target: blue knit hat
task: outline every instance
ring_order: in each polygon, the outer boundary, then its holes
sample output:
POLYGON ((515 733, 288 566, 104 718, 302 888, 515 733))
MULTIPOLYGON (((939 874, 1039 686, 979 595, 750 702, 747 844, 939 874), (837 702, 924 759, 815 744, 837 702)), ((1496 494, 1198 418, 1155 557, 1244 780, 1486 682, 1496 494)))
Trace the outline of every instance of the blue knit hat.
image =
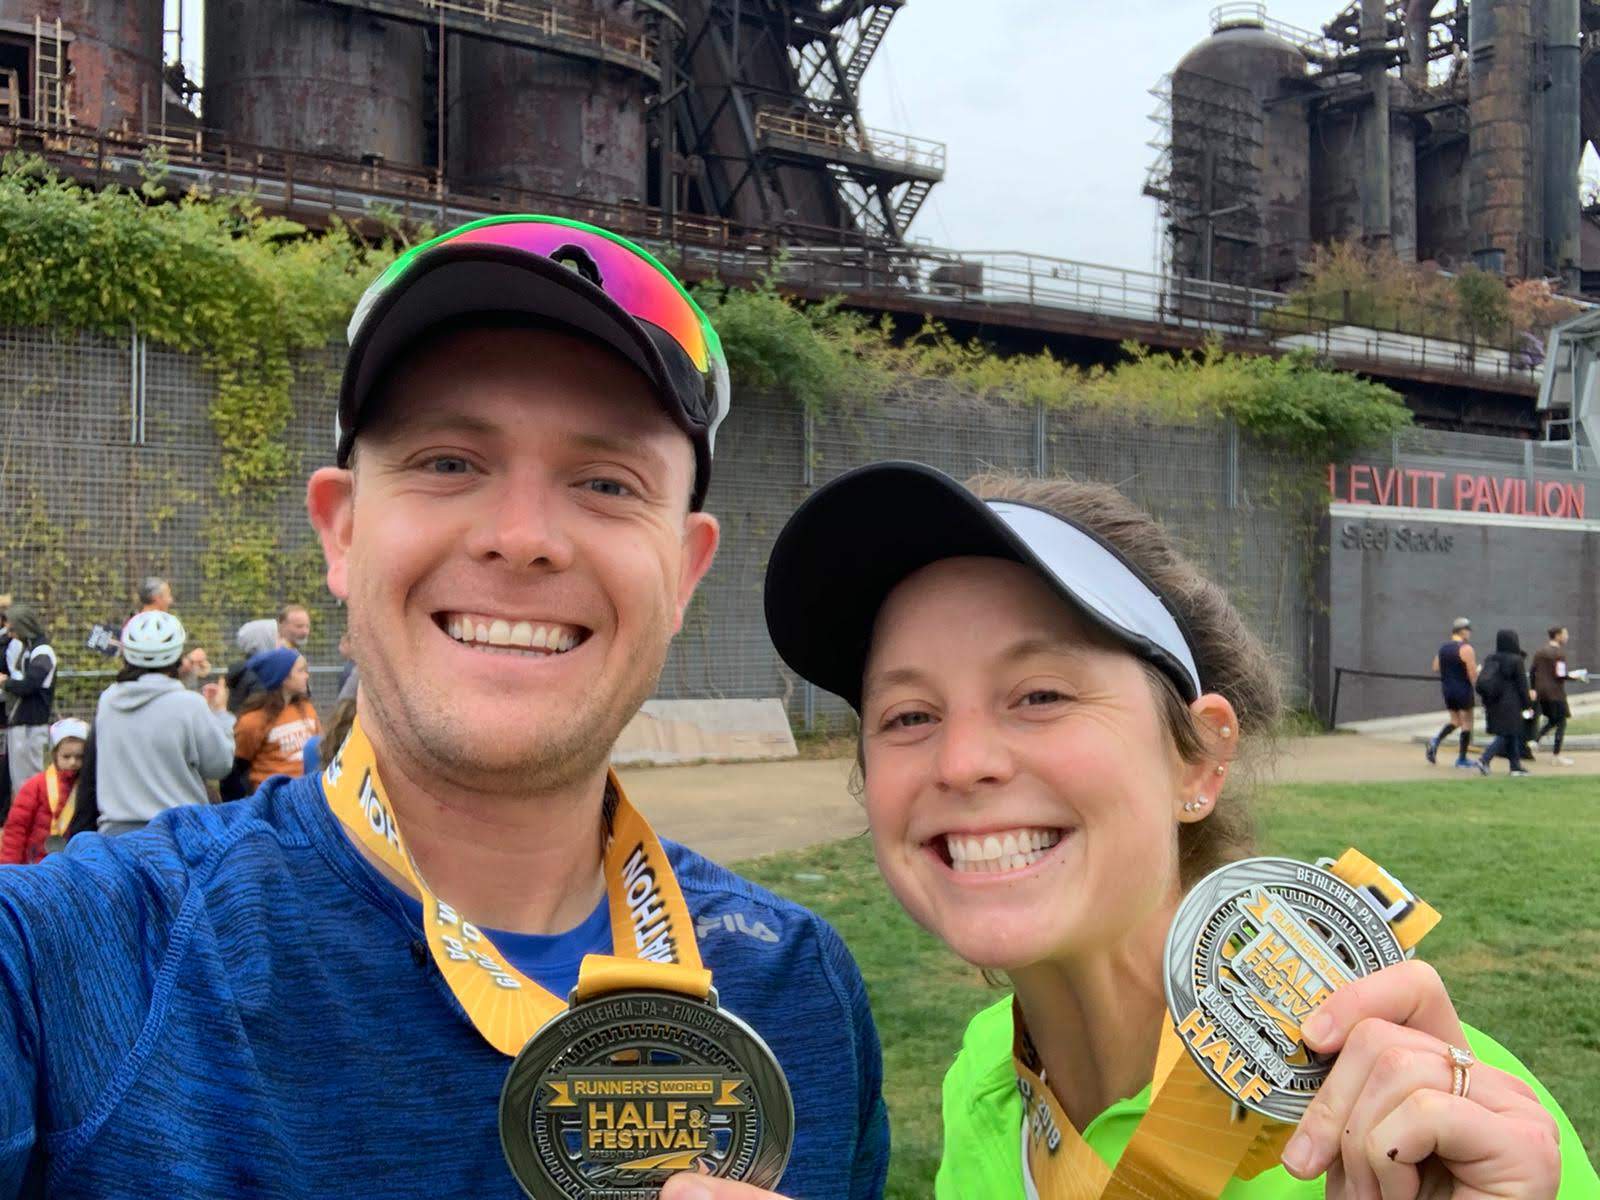
POLYGON ((247 660, 247 666, 264 688, 270 690, 281 686, 301 656, 298 651, 288 648, 279 648, 258 654, 247 660))

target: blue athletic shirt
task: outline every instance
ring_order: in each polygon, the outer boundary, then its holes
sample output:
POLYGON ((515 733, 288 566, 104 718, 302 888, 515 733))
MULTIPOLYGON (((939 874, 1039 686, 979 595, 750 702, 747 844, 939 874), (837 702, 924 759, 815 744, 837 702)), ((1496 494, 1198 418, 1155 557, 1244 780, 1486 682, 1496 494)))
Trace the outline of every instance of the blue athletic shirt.
MULTIPOLYGON (((611 954, 613 948, 608 898, 602 897, 593 912, 578 925, 564 933, 553 935, 522 934, 483 927, 479 928, 512 966, 556 996, 565 999, 576 985, 583 958, 590 954, 611 954)), ((415 927, 421 929, 422 909, 420 900, 400 892, 400 899, 415 927)))
MULTIPOLYGON (((345 838, 313 778, 269 780, 255 796, 229 805, 170 809, 140 832, 110 839, 84 834, 37 866, 0 868, 0 1196, 285 1198, 342 1196, 522 1198, 499 1149, 496 1104, 509 1062, 477 1035, 432 963, 413 912, 345 838)), ((861 976, 843 943, 825 921, 677 845, 666 844, 722 1002, 756 1029, 778 1056, 792 1088, 798 1128, 781 1191, 802 1200, 879 1197, 889 1152, 879 1046, 861 976)))

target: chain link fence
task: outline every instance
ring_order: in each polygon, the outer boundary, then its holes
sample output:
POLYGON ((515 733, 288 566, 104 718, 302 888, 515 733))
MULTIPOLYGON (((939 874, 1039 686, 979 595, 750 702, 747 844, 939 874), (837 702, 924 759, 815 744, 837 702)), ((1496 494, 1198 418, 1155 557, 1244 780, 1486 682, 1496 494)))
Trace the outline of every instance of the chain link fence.
MULTIPOLYGON (((797 727, 843 726, 846 706, 798 681, 779 661, 766 635, 760 593, 768 552, 785 519, 809 491, 855 465, 887 458, 922 460, 960 477, 988 469, 1110 482, 1154 513, 1231 595, 1280 659, 1292 700, 1304 702, 1309 665, 1314 516, 1308 519, 1307 467, 1276 456, 1224 425, 1172 426, 1113 411, 1059 410, 981 402, 929 382, 907 387, 891 399, 810 415, 779 396, 743 395, 721 433, 708 507, 723 522, 723 547, 672 648, 656 693, 663 698, 782 697, 797 727)), ((0 330, 0 587, 41 609, 64 667, 59 708, 87 713, 114 663, 83 645, 92 624, 125 620, 141 578, 155 574, 172 581, 179 614, 218 667, 239 657, 232 638, 241 622, 273 614, 247 610, 229 597, 205 595, 203 566, 221 451, 208 414, 213 388, 198 359, 148 346, 132 330, 124 340, 16 328, 0 330)), ((317 581, 318 552, 297 482, 332 458, 333 405, 340 351, 333 347, 300 363, 287 441, 294 454, 296 482, 255 501, 278 533, 279 600, 306 604, 313 617, 308 647, 317 699, 332 703, 343 614, 317 581)))

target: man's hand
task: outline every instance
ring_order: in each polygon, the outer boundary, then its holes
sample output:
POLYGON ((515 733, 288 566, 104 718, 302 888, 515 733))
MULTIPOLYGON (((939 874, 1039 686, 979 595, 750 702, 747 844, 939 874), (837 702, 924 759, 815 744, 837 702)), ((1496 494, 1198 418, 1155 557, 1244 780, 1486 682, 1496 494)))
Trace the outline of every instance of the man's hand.
POLYGON ((229 696, 229 692, 226 682, 221 679, 203 685, 200 690, 213 712, 219 713, 225 711, 229 696))
POLYGON ((211 667, 207 653, 203 647, 197 647, 185 654, 180 662, 179 677, 184 680, 202 677, 211 673, 211 667))
POLYGON ((671 1177, 662 1188, 660 1200, 785 1200, 778 1194, 742 1183, 684 1172, 671 1177))

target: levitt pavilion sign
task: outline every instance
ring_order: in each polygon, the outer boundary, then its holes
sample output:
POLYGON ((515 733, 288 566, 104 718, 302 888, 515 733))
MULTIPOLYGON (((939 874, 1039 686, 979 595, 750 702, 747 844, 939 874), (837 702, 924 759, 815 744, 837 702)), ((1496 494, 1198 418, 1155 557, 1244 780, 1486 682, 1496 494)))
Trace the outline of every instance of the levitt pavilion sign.
POLYGON ((1334 505, 1355 505, 1577 520, 1585 519, 1586 498, 1584 482, 1530 479, 1523 476, 1505 476, 1462 470, 1445 471, 1403 466, 1379 466, 1357 463, 1348 465, 1330 464, 1327 469, 1330 498, 1334 505))

